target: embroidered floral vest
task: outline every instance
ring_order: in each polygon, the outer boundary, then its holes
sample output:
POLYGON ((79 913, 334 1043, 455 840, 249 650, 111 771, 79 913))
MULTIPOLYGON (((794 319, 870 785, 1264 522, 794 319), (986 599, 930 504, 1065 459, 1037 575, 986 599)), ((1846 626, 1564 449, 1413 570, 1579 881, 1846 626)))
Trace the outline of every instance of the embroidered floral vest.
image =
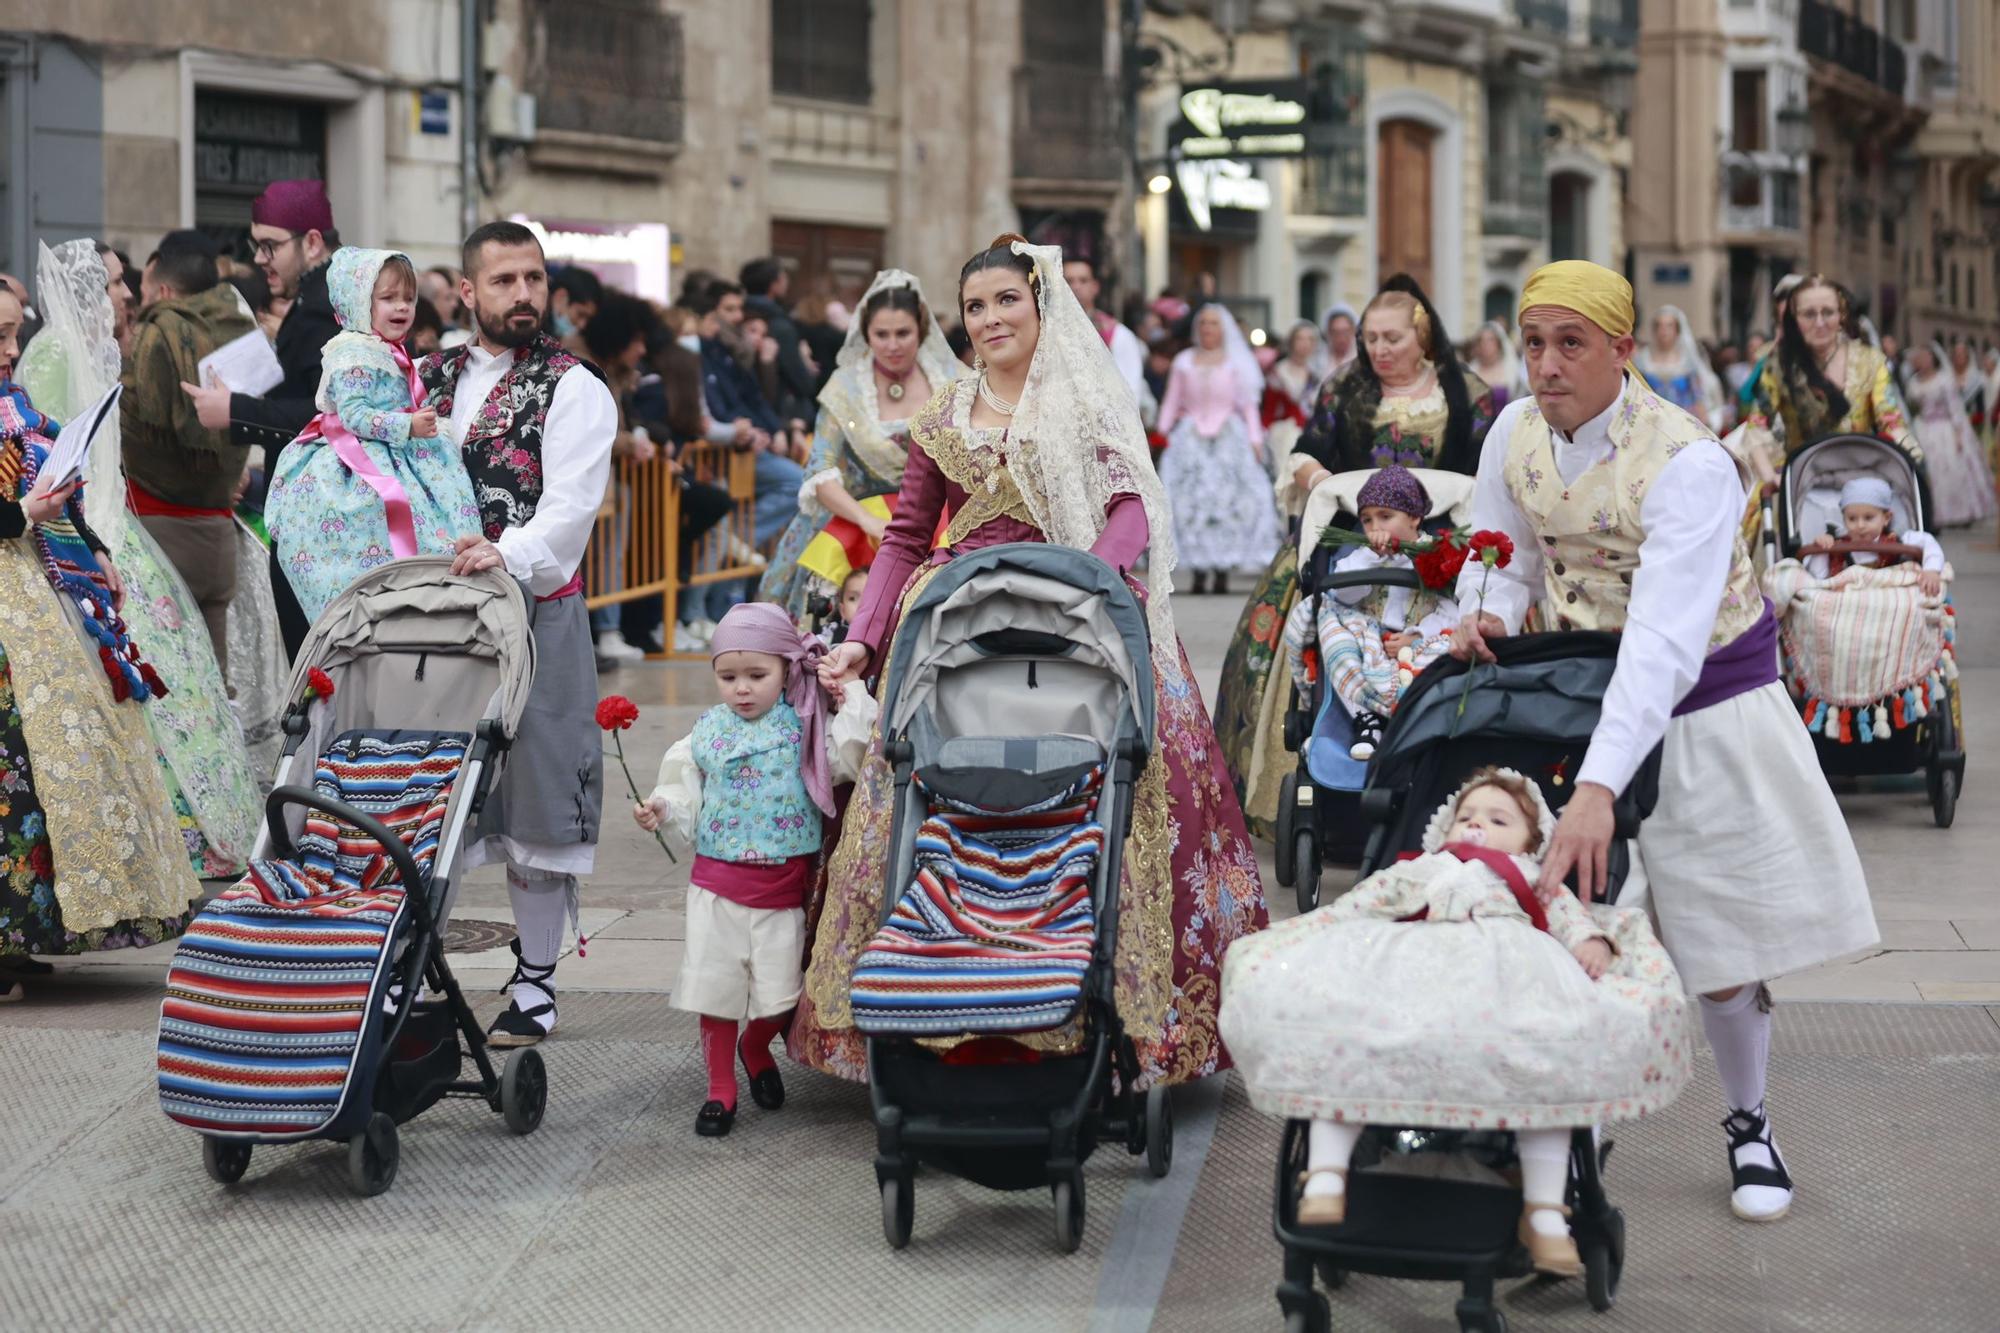
MULTIPOLYGON (((502 376, 470 422, 462 445, 463 459, 479 504, 486 539, 496 541, 506 528, 520 526, 534 515, 543 490, 542 431, 559 381, 570 368, 581 363, 550 337, 542 335, 514 352, 515 362, 502 376)), ((471 352, 471 344, 427 356, 418 365, 428 402, 443 420, 453 414, 456 384, 471 352)))
MULTIPOLYGON (((1535 528, 1543 547, 1546 611, 1559 629, 1622 629, 1645 531, 1640 510, 1648 490, 1668 461, 1690 443, 1714 437, 1700 422, 1639 383, 1628 380, 1627 392, 1610 425, 1612 456, 1589 467, 1566 488, 1556 466, 1550 427, 1535 403, 1527 403, 1509 440, 1504 473, 1509 490, 1535 528)), ((1733 538, 1732 560, 1710 642, 1711 649, 1732 641, 1754 624, 1762 612, 1762 598, 1741 530, 1733 538)))
POLYGON ((696 832, 696 848, 701 856, 733 862, 775 862, 818 851, 821 843, 821 815, 809 797, 801 772, 802 725, 793 707, 782 699, 761 717, 747 721, 725 706, 713 707, 698 720, 691 736, 693 757, 703 776, 702 808, 696 832))

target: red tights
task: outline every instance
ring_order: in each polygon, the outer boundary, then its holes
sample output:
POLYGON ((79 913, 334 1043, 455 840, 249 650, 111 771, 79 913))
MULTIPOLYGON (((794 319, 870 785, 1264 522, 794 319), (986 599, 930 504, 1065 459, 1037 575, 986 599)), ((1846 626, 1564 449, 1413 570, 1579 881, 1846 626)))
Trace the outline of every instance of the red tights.
POLYGON ((702 1015, 699 1020, 700 1044, 709 1080, 708 1097, 731 1109, 736 1107, 738 1099, 735 1059, 739 1053, 746 1072, 753 1077, 773 1067, 775 1062, 769 1050, 770 1043, 784 1030, 786 1015, 753 1019, 744 1024, 740 1049, 737 1040, 738 1025, 736 1021, 702 1015))

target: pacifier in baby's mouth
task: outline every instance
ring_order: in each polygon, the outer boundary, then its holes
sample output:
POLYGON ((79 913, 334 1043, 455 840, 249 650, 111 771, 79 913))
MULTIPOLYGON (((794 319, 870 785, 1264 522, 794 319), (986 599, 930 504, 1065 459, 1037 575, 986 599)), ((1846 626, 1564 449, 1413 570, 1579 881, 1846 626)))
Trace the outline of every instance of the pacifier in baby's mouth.
POLYGON ((1465 830, 1457 840, 1469 844, 1477 846, 1485 846, 1487 842, 1487 837, 1484 829, 1476 826, 1465 830))

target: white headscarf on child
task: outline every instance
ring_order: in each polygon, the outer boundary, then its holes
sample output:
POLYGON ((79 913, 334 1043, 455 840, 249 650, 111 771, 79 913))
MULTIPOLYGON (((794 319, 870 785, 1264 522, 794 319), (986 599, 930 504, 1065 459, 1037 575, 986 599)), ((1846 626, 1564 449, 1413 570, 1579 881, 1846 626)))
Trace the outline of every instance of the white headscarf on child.
POLYGON ((1891 525, 1898 533, 1904 528, 1904 518, 1899 504, 1889 483, 1881 478, 1870 476, 1853 477, 1843 485, 1839 497, 1839 504, 1842 510, 1853 504, 1865 504, 1888 511, 1891 516, 1891 525))
POLYGON ((1524 784, 1535 810, 1539 836, 1536 855, 1547 849, 1554 834, 1555 818, 1538 785, 1516 770, 1509 768, 1497 768, 1492 775, 1478 779, 1470 779, 1449 798, 1434 814, 1426 828, 1421 845, 1424 852, 1435 853, 1443 848, 1461 799, 1476 785, 1492 785, 1490 779, 1494 776, 1520 781, 1524 784))

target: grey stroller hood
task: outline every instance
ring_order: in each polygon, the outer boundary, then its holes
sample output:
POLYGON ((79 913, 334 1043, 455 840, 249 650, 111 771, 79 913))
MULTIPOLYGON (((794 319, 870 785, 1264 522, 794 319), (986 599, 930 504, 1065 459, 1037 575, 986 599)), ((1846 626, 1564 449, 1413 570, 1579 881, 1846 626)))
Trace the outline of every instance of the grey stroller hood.
POLYGON ((496 719, 513 738, 525 707, 535 668, 534 644, 525 595, 517 582, 499 569, 454 577, 449 556, 398 559, 361 575, 336 598, 313 626, 298 655, 287 698, 302 698, 311 668, 327 670, 337 685, 330 734, 356 727, 470 731, 475 720, 496 719), (420 658, 414 681, 406 659, 420 658), (393 670, 381 670, 390 658, 401 659, 393 670))
POLYGON ((1786 550, 1825 533, 1839 533, 1844 526, 1839 498, 1844 483, 1859 477, 1877 478, 1888 485, 1894 500, 1894 531, 1887 540, 1898 541, 1900 532, 1912 528, 1929 530, 1931 510, 1927 479, 1921 467, 1895 445, 1871 436, 1841 435, 1819 440, 1799 450, 1786 462, 1782 477, 1780 507, 1787 537, 1786 550))
POLYGON ((1157 720, 1146 612, 1118 572, 1090 553, 1046 543, 1012 543, 957 557, 941 569, 906 609, 886 669, 883 705, 884 736, 911 735, 921 750, 944 734, 1086 736, 1109 751, 1126 713, 1148 752, 1152 747, 1157 720), (1038 662, 1046 681, 1025 697, 1022 691, 990 692, 982 687, 982 665, 1025 658, 1038 662))

